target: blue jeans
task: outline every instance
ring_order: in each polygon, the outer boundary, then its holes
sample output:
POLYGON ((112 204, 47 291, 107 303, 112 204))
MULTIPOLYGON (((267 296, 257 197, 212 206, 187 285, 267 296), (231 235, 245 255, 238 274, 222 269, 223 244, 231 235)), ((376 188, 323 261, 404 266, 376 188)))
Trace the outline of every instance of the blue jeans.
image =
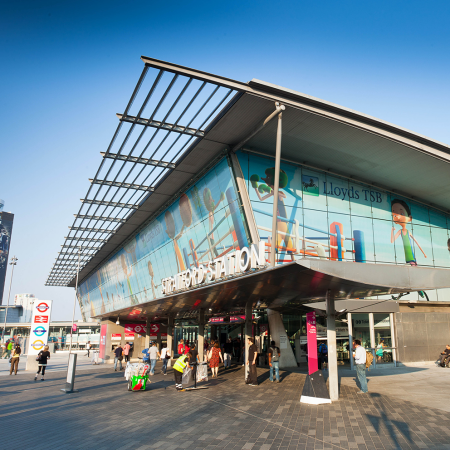
POLYGON ((120 370, 122 370, 122 362, 121 360, 120 362, 118 357, 115 357, 114 360, 114 370, 117 370, 117 364, 119 361, 120 365, 120 370))
POLYGON ((366 375, 366 368, 365 364, 356 364, 356 367, 357 377, 359 381, 361 390, 365 393, 369 392, 368 391, 366 375))
POLYGON ((151 359, 150 362, 151 368, 150 366, 150 371, 151 375, 153 375, 155 371, 155 368, 157 360, 155 359, 151 359))
POLYGON ((275 368, 275 373, 276 379, 278 382, 280 378, 279 375, 279 361, 273 361, 271 362, 272 366, 270 366, 270 375, 269 377, 270 381, 273 381, 273 372, 275 368))
POLYGON ((165 375, 167 371, 167 367, 169 359, 163 358, 163 363, 162 370, 165 375))

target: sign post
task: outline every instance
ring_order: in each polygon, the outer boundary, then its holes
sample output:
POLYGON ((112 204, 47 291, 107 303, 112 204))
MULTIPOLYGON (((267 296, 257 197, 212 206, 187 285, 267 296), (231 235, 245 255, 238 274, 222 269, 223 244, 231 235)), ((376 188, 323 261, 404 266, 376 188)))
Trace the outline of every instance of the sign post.
POLYGON ((67 372, 66 387, 60 390, 68 394, 77 392, 79 391, 74 389, 75 375, 77 357, 77 353, 71 353, 69 356, 68 368, 67 372))
POLYGON ((44 348, 48 343, 48 339, 51 317, 52 301, 46 301, 34 301, 31 323, 29 345, 28 344, 27 357, 26 370, 38 370, 38 361, 35 360, 37 356, 44 348))
POLYGON ((318 363, 317 342, 317 338, 316 317, 315 312, 310 312, 306 314, 307 332, 307 343, 308 365, 308 374, 310 375, 318 370, 318 363))

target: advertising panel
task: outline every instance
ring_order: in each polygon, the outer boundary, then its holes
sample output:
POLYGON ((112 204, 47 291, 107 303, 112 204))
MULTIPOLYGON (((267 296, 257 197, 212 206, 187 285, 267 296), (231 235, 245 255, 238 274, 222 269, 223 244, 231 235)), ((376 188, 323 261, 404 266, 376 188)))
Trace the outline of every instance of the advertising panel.
POLYGON ((315 312, 310 312, 306 314, 307 334, 307 343, 308 365, 308 371, 309 375, 315 373, 318 369, 317 339, 316 320, 316 316, 315 312))
MULTIPOLYGON (((306 257, 365 263, 405 264, 415 266, 450 267, 450 244, 449 235, 450 217, 433 208, 410 199, 353 180, 292 163, 281 162, 277 222, 277 262, 281 264, 306 257)), ((243 169, 260 238, 266 242, 267 248, 271 247, 274 170, 274 159, 240 151, 237 155, 243 169)))
POLYGON ((195 268, 248 246, 248 241, 234 183, 234 178, 228 160, 224 158, 192 187, 184 193, 169 207, 150 223, 96 272, 80 285, 79 294, 80 307, 84 317, 93 317, 100 314, 143 303, 162 296, 162 287, 161 280, 187 270, 195 268))
POLYGON ((106 351, 106 341, 107 327, 106 323, 101 325, 100 334, 99 354, 100 359, 105 359, 106 351))
POLYGON ((28 355, 37 355, 48 343, 48 338, 51 319, 51 313, 52 301, 45 301, 37 300, 34 304, 31 324, 28 355))
POLYGON ((9 213, 3 212, 0 211, 0 305, 2 304, 5 282, 6 273, 8 265, 8 261, 12 230, 13 225, 14 215, 9 213))

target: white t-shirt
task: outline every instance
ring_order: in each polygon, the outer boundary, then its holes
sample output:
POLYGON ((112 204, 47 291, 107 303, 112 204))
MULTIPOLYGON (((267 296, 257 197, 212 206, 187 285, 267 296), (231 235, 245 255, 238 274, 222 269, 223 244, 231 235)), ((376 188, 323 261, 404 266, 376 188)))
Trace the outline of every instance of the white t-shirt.
POLYGON ((86 345, 86 349, 90 349, 91 348, 91 344, 87 343, 86 345))
POLYGON ((366 362, 366 353, 365 349, 361 346, 358 346, 355 350, 355 364, 365 364, 366 362))
MULTIPOLYGON (((163 348, 161 352, 161 359, 165 359, 167 352, 168 349, 167 348, 163 348)), ((170 356, 170 353, 169 354, 170 356)))
POLYGON ((158 350, 156 346, 151 346, 149 350, 149 358, 152 359, 157 359, 157 356, 158 350))

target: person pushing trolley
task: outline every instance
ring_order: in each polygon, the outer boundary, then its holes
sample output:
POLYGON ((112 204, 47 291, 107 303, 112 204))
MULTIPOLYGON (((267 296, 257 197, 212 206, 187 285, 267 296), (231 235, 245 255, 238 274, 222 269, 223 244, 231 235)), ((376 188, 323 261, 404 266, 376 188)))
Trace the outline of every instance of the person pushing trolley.
POLYGON ((177 391, 181 392, 185 390, 182 385, 182 378, 185 367, 190 368, 189 361, 192 356, 191 352, 189 350, 189 352, 179 357, 174 364, 173 369, 175 381, 175 386, 177 391))

